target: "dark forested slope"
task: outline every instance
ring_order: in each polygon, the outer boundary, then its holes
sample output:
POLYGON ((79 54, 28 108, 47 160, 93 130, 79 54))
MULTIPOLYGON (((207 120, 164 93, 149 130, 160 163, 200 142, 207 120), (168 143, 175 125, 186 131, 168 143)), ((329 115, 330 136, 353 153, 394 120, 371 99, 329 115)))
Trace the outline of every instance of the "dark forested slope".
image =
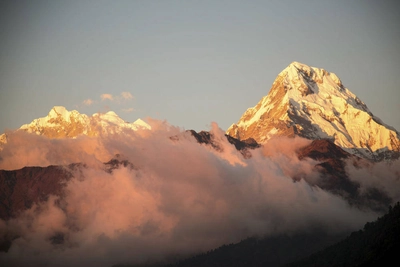
POLYGON ((379 218, 374 222, 366 223, 363 229, 353 233, 344 240, 319 252, 314 254, 307 258, 286 266, 288 267, 299 267, 322 266, 328 267, 341 266, 357 266, 361 267, 378 266, 385 266, 386 263, 397 260, 400 249, 400 203, 398 202, 393 208, 391 207, 386 215, 379 218))
POLYGON ((386 266, 386 263, 397 259, 397 255, 400 250, 400 203, 396 203, 386 214, 375 221, 366 223, 363 229, 353 232, 344 239, 334 244, 335 237, 320 233, 312 233, 291 236, 283 235, 274 237, 262 238, 249 238, 236 244, 224 245, 218 248, 166 266, 170 267, 210 267, 217 266, 222 267, 226 266, 233 267, 250 267, 262 266, 273 267, 281 266, 288 267, 334 267, 338 266, 345 267, 361 267, 386 266))

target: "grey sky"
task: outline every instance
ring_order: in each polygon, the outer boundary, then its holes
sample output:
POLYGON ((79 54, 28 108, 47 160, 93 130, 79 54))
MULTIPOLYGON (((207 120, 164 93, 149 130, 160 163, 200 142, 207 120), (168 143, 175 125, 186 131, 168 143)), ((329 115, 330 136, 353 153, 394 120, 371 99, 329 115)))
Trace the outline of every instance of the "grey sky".
POLYGON ((399 5, 394 1, 189 1, 1 1, 0 9, 0 130, 13 129, 47 114, 56 104, 90 115, 99 111, 113 110, 122 118, 128 121, 149 117, 166 120, 171 124, 185 129, 208 130, 214 120, 224 130, 237 121, 247 108, 255 105, 269 90, 277 74, 294 60, 336 73, 345 86, 365 102, 372 112, 386 123, 400 130, 400 89, 398 83, 400 72, 400 29, 399 5), (123 99, 121 92, 130 92, 134 99, 123 99), (100 98, 100 94, 111 94, 114 100, 100 98), (82 104, 86 100, 91 100, 91 106, 82 104))

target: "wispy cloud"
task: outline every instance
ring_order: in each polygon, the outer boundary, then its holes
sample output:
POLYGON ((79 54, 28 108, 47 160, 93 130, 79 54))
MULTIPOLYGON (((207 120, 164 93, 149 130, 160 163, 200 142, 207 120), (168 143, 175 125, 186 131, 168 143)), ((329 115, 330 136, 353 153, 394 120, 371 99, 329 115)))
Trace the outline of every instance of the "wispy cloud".
POLYGON ((87 99, 82 102, 84 104, 82 105, 88 106, 92 105, 95 101, 89 98, 90 99, 87 99))
POLYGON ((100 97, 102 101, 104 101, 108 99, 109 100, 113 101, 114 99, 114 97, 110 94, 101 94, 100 97))
POLYGON ((103 101, 107 100, 112 101, 118 103, 122 103, 120 102, 130 100, 134 98, 132 94, 129 92, 122 92, 121 94, 114 96, 111 94, 105 93, 100 95, 101 100, 103 101))
POLYGON ((131 107, 131 108, 122 109, 123 112, 128 113, 135 111, 133 110, 135 109, 131 107))
POLYGON ((129 113, 134 111, 135 110, 133 107, 129 107, 130 103, 134 98, 134 96, 129 92, 125 91, 118 94, 114 95, 110 93, 106 93, 100 94, 100 99, 97 98, 99 97, 92 98, 88 98, 84 100, 79 104, 74 106, 78 108, 82 108, 92 106, 96 104, 116 104, 121 106, 119 107, 122 112, 129 113))
POLYGON ((133 97, 131 93, 127 92, 122 92, 121 94, 122 98, 128 100, 129 99, 133 99, 133 97))

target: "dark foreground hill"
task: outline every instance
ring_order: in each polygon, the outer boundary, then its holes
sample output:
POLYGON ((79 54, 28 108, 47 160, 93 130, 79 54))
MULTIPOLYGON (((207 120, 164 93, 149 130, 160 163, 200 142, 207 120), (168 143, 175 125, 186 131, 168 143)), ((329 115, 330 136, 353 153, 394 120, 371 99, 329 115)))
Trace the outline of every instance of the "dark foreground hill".
POLYGON ((164 267, 221 267, 225 266, 236 267, 242 267, 246 266, 259 267, 263 266, 272 267, 282 266, 287 263, 311 254, 320 248, 328 246, 339 239, 340 235, 332 236, 318 232, 313 233, 305 233, 291 236, 287 235, 281 235, 273 237, 263 238, 248 238, 236 244, 225 245, 200 255, 195 256, 186 260, 173 264, 164 267))
POLYGON ((314 254, 309 257, 297 262, 287 265, 287 267, 304 267, 319 266, 332 267, 341 266, 345 267, 356 266, 361 267, 384 266, 391 266, 393 262, 398 261, 398 254, 400 250, 400 204, 399 202, 392 208, 390 208, 388 213, 374 222, 367 223, 362 230, 353 233, 344 240, 319 252, 314 254))
POLYGON ((398 258, 397 254, 400 250, 400 203, 398 202, 394 207, 390 207, 388 213, 374 221, 366 223, 363 229, 353 232, 341 241, 333 241, 340 236, 330 236, 319 233, 310 233, 290 236, 286 235, 264 238, 249 238, 236 244, 224 245, 216 249, 167 265, 143 265, 146 266, 179 267, 257 267, 261 266, 270 267, 356 267, 391 266, 388 262, 393 262, 398 258))

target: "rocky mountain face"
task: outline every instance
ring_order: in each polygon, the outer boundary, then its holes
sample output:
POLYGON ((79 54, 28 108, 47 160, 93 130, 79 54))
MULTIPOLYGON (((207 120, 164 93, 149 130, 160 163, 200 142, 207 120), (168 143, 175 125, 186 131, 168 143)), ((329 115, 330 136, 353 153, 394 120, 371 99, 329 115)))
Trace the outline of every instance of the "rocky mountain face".
MULTIPOLYGON (((360 190, 360 184, 349 178, 349 174, 346 170, 347 166, 351 165, 356 168, 364 168, 375 163, 347 152, 336 145, 330 140, 327 139, 313 140, 312 143, 306 146, 301 148, 297 151, 297 155, 300 160, 304 160, 308 158, 313 159, 317 162, 314 167, 315 170, 321 174, 319 180, 315 181, 307 181, 310 185, 315 186, 327 191, 341 196, 348 201, 349 204, 360 207, 368 207, 377 211, 384 211, 392 202, 392 200, 384 191, 377 187, 372 187, 367 189, 367 192, 362 193, 360 190)), ((292 177, 293 180, 297 180, 297 177, 292 177)))
MULTIPOLYGON (((255 140, 250 138, 243 141, 239 140, 228 135, 225 135, 225 136, 230 144, 234 145, 237 150, 240 151, 244 158, 250 158, 252 153, 248 150, 254 149, 260 147, 260 146, 255 140)), ((197 142, 201 144, 205 144, 209 145, 215 149, 219 151, 223 151, 223 148, 213 139, 211 133, 206 131, 202 131, 198 133, 197 132, 193 130, 189 130, 189 131, 196 140, 197 142)))
POLYGON ((400 133, 393 128, 387 125, 374 115, 362 101, 345 87, 337 75, 326 70, 308 66, 294 61, 278 75, 267 96, 263 97, 256 106, 247 109, 238 122, 230 126, 226 133, 240 140, 251 138, 262 144, 274 136, 299 136, 314 140, 323 139, 330 139, 337 145, 348 152, 370 159, 379 160, 386 158, 398 157, 400 149, 400 133))
MULTIPOLYGON (((84 179, 81 174, 82 168, 87 168, 85 164, 75 163, 64 166, 53 165, 44 167, 32 166, 25 167, 17 170, 0 170, 0 193, 0 220, 8 220, 18 215, 19 212, 31 208, 34 204, 47 200, 50 195, 62 197, 64 196, 65 185, 71 178, 84 179)), ((114 170, 123 167, 134 168, 133 164, 121 158, 117 155, 109 161, 104 163, 103 170, 109 174, 114 170)))
POLYGON ((63 191, 63 183, 73 177, 72 170, 78 166, 74 165, 64 167, 58 166, 36 167, 27 167, 17 170, 0 170, 0 189, 2 193, 0 199, 0 219, 7 220, 16 215, 20 211, 31 208, 33 204, 41 201, 45 201, 50 195, 62 195, 63 191))
MULTIPOLYGON (((118 133, 127 129, 136 130, 141 128, 148 129, 152 128, 147 123, 140 119, 139 119, 132 123, 126 122, 119 117, 115 112, 111 111, 104 113, 96 113, 91 116, 80 114, 77 110, 69 111, 63 106, 54 106, 50 111, 47 116, 33 120, 31 123, 23 125, 17 130, 25 131, 31 133, 35 133, 39 135, 43 135, 50 138, 73 138, 80 135, 95 136, 103 134, 107 134, 118 133)), ((0 146, 7 142, 7 134, 2 134, 0 137, 0 146)))

